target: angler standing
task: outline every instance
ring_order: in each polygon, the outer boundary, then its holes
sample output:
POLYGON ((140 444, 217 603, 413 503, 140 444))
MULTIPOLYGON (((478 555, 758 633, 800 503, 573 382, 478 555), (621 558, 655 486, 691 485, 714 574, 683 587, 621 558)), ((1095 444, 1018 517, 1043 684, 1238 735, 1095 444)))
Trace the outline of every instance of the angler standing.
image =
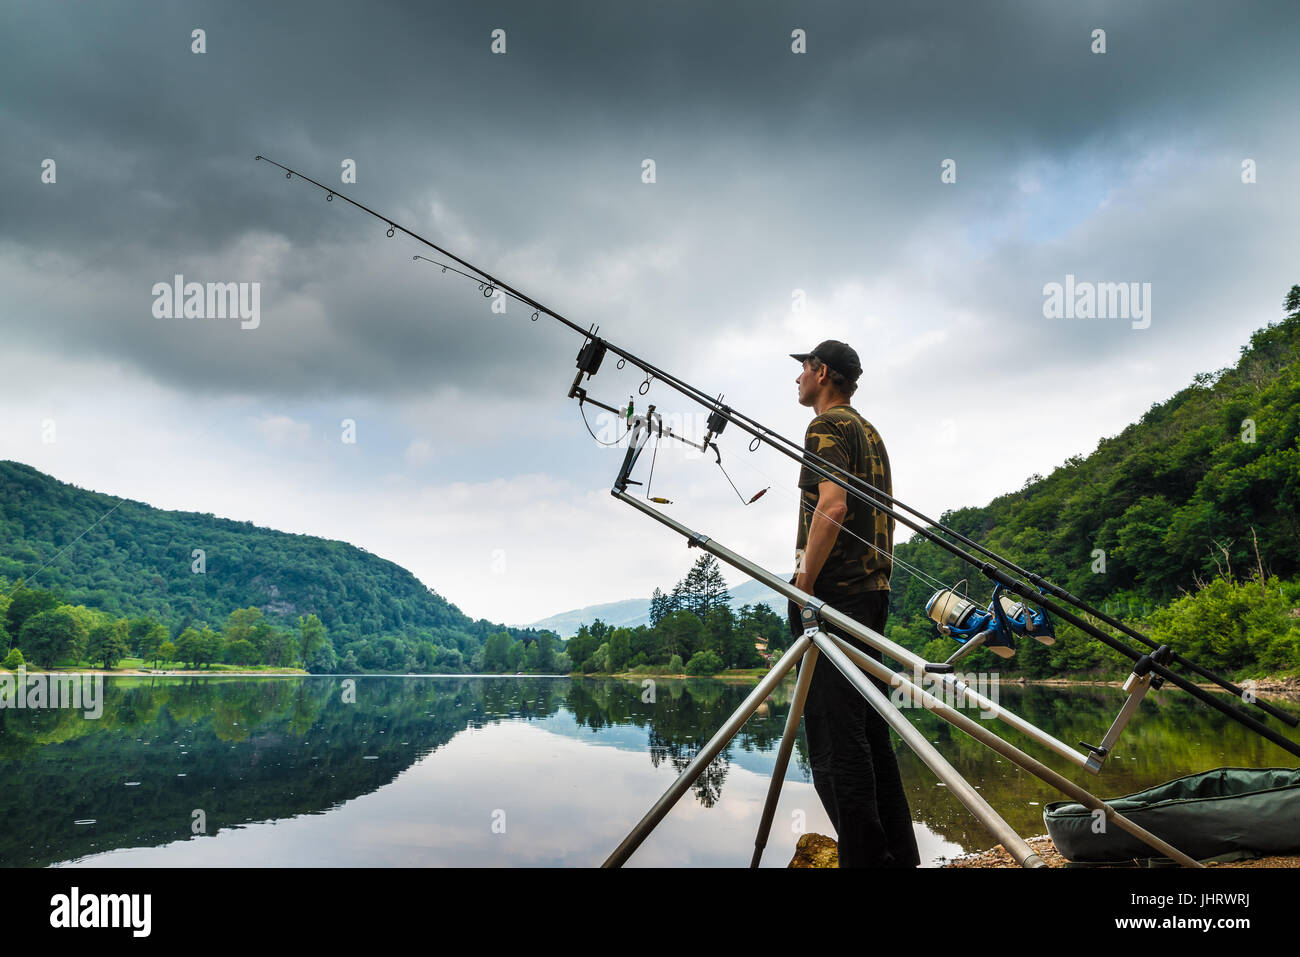
MULTIPOLYGON (((805 705, 804 718, 815 788, 836 831, 841 867, 916 867, 920 857, 887 723, 828 659, 818 657, 805 705)), ((805 464, 798 479, 801 497, 794 584, 871 629, 882 633, 888 613, 894 519, 860 501, 834 482, 820 479, 805 464)), ((845 343, 828 339, 806 354, 791 354, 804 365, 797 381, 799 403, 817 412, 805 433, 805 449, 828 461, 827 471, 852 473, 892 497, 892 481, 888 457, 880 434, 849 404, 862 371, 857 353, 845 343)), ((839 635, 878 661, 882 654, 851 635, 839 635)), ((792 635, 802 634, 797 603, 788 603, 792 635)), ((886 696, 889 690, 881 680, 870 678, 886 696)))

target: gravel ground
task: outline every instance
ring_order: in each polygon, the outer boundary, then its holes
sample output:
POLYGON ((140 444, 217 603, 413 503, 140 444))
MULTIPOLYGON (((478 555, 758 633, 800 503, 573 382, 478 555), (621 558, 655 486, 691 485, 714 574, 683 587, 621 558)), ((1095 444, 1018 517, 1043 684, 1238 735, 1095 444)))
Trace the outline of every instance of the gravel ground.
MULTIPOLYGON (((801 836, 789 868, 838 868, 837 846, 833 838, 814 833, 801 836)), ((992 849, 948 860, 939 866, 950 868, 1011 868, 1019 866, 1001 844, 992 849)), ((1300 856, 1275 856, 1227 863, 1210 862, 1205 865, 1212 868, 1300 868, 1300 856)), ((1028 838, 1027 843, 1050 867, 1065 867, 1069 864, 1055 847, 1048 835, 1028 838)), ((1117 867, 1130 865, 1112 865, 1117 867)))
MULTIPOLYGON (((1011 856, 1000 844, 989 850, 950 860, 942 866, 964 868, 1004 868, 1019 867, 1011 856)), ((1207 862, 1206 867, 1229 868, 1300 868, 1300 856, 1276 856, 1227 863, 1207 862)), ((1068 864, 1047 835, 1027 839, 1027 844, 1051 867, 1064 867, 1068 864)), ((1131 865, 1113 865, 1118 867, 1131 865)))

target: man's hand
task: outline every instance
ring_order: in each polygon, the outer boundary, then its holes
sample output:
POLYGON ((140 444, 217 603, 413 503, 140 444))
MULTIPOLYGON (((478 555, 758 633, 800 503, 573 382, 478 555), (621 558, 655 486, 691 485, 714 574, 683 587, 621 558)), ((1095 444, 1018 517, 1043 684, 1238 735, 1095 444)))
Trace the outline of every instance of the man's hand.
MULTIPOLYGON (((831 551, 848 509, 844 489, 830 480, 823 480, 819 485, 819 498, 812 517, 801 564, 797 565, 795 587, 811 595, 818 577, 831 551)), ((802 603, 795 602, 802 608, 802 603)))

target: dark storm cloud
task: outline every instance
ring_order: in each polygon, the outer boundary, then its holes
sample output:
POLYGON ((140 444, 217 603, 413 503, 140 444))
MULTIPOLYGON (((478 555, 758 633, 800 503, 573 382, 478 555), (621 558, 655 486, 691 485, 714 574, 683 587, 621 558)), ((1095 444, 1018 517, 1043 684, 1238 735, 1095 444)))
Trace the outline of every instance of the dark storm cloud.
MULTIPOLYGON (((0 223, 7 286, 6 332, 47 349, 130 362, 143 374, 198 390, 295 393, 423 391, 435 383, 473 387, 486 372, 522 389, 554 387, 553 359, 571 363, 577 337, 490 320, 476 294, 411 262, 412 242, 384 239, 382 225, 251 159, 259 151, 331 183, 344 156, 358 161, 359 183, 343 191, 446 244, 581 322, 600 321, 614 339, 649 345, 663 364, 699 330, 743 323, 756 303, 788 303, 790 288, 887 273, 905 264, 909 241, 942 245, 1015 198, 1014 167, 1029 156, 1068 157, 1083 149, 1116 159, 1166 139, 1257 158, 1294 206, 1294 188, 1278 185, 1293 146, 1295 3, 1192 3, 690 4, 511 4, 7 5, 0 40, 3 206, 0 223), (262 281, 263 325, 246 333, 226 324, 152 318, 150 287, 178 273, 198 281, 262 281), (958 158, 961 188, 938 186, 938 163, 958 158), (58 160, 58 186, 38 183, 39 162, 58 160), (788 52, 793 27, 808 30, 808 54, 788 52), (1107 29, 1108 54, 1088 52, 1092 28, 1107 29), (490 30, 507 30, 508 54, 490 55, 490 30), (654 188, 638 180, 643 157, 659 163, 654 188), (208 53, 190 53, 192 28, 206 29, 208 53)), ((1131 236, 1099 237, 1073 257, 1035 246, 1035 235, 998 250, 987 273, 952 275, 954 301, 1010 302, 1017 316, 988 331, 1029 336, 1026 344, 1077 359, 1076 348, 1125 349, 1082 327, 1062 331, 1032 321, 1042 284, 1095 263, 1105 279, 1162 280, 1168 309, 1188 310, 1207 296, 1178 278, 1197 238, 1167 242, 1149 222, 1131 236)), ((1249 235, 1234 198, 1217 196, 1208 207, 1232 232, 1249 235)))

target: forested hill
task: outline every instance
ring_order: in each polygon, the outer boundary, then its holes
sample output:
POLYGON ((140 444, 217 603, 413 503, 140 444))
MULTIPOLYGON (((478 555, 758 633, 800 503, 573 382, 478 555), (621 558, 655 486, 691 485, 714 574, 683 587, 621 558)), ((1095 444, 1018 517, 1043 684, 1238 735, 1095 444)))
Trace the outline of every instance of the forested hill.
POLYGON ((466 662, 490 634, 506 631, 518 639, 536 632, 471 619, 400 566, 344 542, 287 533, 199 513, 160 510, 138 502, 76 488, 17 462, 0 461, 0 577, 12 581, 31 576, 58 555, 30 584, 36 588, 59 590, 67 602, 102 610, 116 617, 147 616, 167 625, 174 636, 192 621, 220 625, 233 610, 256 605, 274 622, 291 625, 298 615, 317 614, 342 658, 347 646, 362 642, 377 644, 370 655, 377 668, 401 666, 413 646, 429 642, 444 649, 458 649, 466 662), (195 571, 195 549, 203 550, 203 573, 195 571))
MULTIPOLYGON (((1284 319, 1254 333, 1233 367, 1195 376, 1193 382, 1116 436, 1101 440, 1093 454, 1070 458, 1046 477, 1033 476, 1021 490, 996 498, 986 506, 945 512, 940 521, 1099 606, 1108 602, 1132 618, 1200 591, 1211 582, 1229 583, 1275 576, 1282 582, 1300 577, 1300 286, 1293 286, 1284 299, 1284 319)), ((971 579, 970 597, 987 604, 990 583, 974 570, 918 536, 897 547, 891 608, 899 639, 913 648, 935 637, 933 627, 924 623, 924 603, 934 589, 900 566, 904 561, 947 583, 971 579)), ((1063 647, 1055 653, 1057 670, 1089 665, 1091 650, 1076 662, 1063 647)), ((1255 596, 1271 594, 1256 584, 1255 596)), ((1048 656, 1040 646, 1030 656, 1048 656)))

